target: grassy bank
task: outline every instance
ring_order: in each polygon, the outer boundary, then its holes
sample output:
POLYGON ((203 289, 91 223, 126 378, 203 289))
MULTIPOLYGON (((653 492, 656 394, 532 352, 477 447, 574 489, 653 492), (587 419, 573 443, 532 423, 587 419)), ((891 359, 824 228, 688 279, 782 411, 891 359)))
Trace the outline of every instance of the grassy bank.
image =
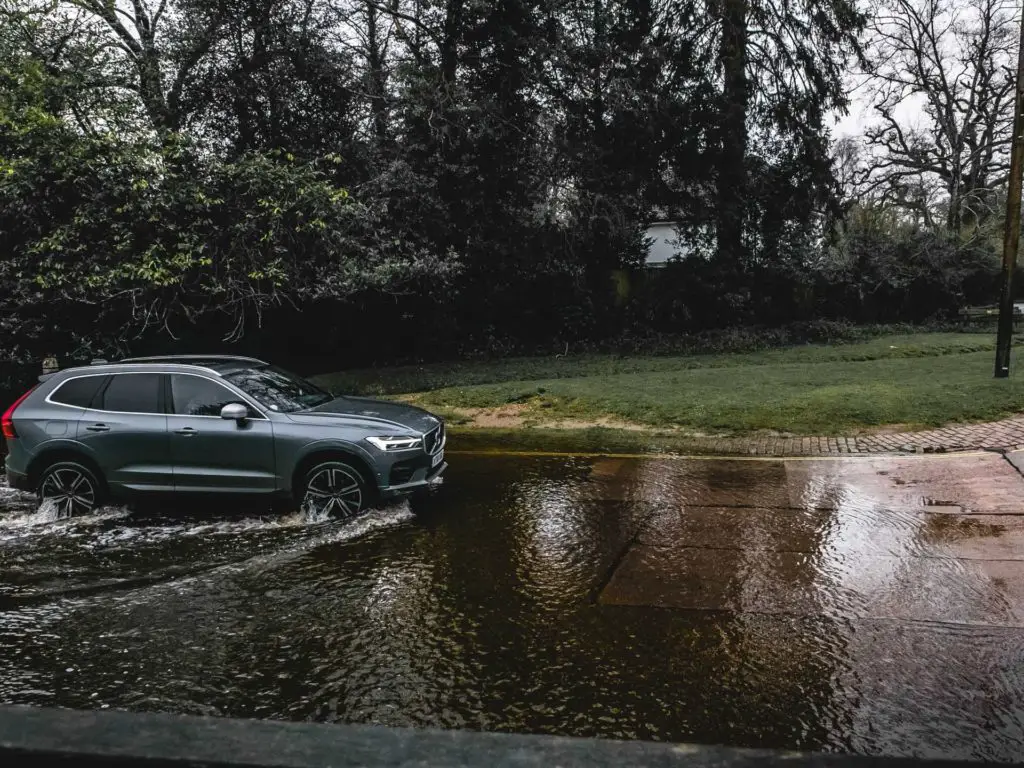
POLYGON ((766 430, 794 434, 844 434, 887 425, 921 428, 953 422, 993 420, 1024 410, 1024 376, 1001 380, 992 379, 994 339, 985 335, 937 333, 880 337, 866 342, 829 346, 812 345, 748 353, 647 357, 590 356, 535 358, 339 373, 318 378, 337 391, 376 395, 398 395, 446 414, 458 424, 514 427, 556 425, 565 427, 634 426, 713 434, 743 434, 766 430))

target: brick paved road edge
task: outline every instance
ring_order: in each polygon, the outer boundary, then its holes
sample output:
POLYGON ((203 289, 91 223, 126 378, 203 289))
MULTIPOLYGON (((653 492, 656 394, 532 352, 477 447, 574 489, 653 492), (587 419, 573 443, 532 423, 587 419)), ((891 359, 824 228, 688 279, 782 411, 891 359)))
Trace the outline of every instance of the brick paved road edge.
POLYGON ((978 450, 1007 451, 1024 448, 1024 416, 994 422, 948 426, 927 431, 898 433, 888 433, 860 436, 772 437, 745 438, 741 437, 694 438, 685 442, 682 448, 693 453, 726 455, 787 456, 825 456, 956 452, 978 450))

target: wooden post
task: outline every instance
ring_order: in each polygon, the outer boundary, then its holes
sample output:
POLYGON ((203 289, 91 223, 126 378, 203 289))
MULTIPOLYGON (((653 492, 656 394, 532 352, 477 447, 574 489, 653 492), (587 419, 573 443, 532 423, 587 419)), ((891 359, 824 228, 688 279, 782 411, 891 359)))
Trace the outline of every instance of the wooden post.
POLYGON ((1021 228, 1022 171, 1024 167, 1024 18, 1021 23, 1016 84, 1016 94, 1012 144, 1003 250, 1002 287, 999 311, 995 371, 995 378, 1004 378, 1009 376, 1010 359, 1013 330, 1013 277, 1016 266, 1021 228))

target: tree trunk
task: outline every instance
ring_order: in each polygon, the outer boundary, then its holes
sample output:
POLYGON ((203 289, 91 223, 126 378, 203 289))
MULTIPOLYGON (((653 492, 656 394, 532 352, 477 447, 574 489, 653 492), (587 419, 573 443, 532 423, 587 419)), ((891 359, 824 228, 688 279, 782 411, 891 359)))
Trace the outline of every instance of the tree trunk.
POLYGON ((443 27, 443 37, 441 47, 441 73, 443 84, 447 89, 454 86, 458 64, 458 47, 461 41, 462 31, 463 0, 449 0, 443 27))
POLYGON ((437 106, 438 118, 433 132, 437 146, 437 155, 440 162, 439 177, 440 196, 449 212, 450 219, 455 225, 451 230, 451 244, 456 248, 464 247, 469 229, 466 214, 467 208, 457 171, 462 135, 462 125, 458 118, 458 106, 457 80, 459 64, 459 49, 463 36, 463 21, 464 0, 449 0, 444 21, 439 53, 441 82, 438 95, 439 101, 437 106))
POLYGON ((376 8, 366 5, 367 55, 368 81, 370 102, 373 118, 373 131, 378 150, 382 149, 387 142, 388 130, 386 99, 386 79, 384 57, 378 31, 378 20, 379 14, 376 8))
POLYGON ((148 46, 144 49, 143 56, 138 63, 141 100, 154 128, 162 137, 178 128, 176 117, 171 115, 165 98, 161 73, 159 55, 155 49, 148 46))
POLYGON ((604 137, 605 114, 602 67, 606 59, 606 50, 605 13, 601 0, 593 0, 594 60, 591 76, 592 80, 591 108, 593 127, 596 143, 600 144, 604 137))
POLYGON ((718 167, 718 188, 717 245, 719 258, 727 265, 738 267, 744 261, 744 213, 746 201, 747 179, 745 160, 748 140, 747 128, 750 88, 746 72, 748 31, 747 22, 748 0, 721 0, 722 36, 719 61, 723 77, 723 96, 720 117, 720 153, 718 167))

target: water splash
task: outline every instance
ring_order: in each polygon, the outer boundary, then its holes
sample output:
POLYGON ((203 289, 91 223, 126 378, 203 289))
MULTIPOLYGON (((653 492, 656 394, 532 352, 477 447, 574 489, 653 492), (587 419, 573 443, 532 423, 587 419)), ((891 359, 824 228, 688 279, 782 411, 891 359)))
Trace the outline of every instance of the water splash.
MULTIPOLYGON (((247 516, 240 519, 216 519, 211 522, 209 514, 193 519, 177 520, 170 524, 147 524, 113 533, 120 538, 150 538, 161 534, 189 536, 236 533, 261 529, 274 529, 344 524, 350 527, 356 525, 352 530, 373 529, 375 524, 366 521, 387 519, 391 525, 399 520, 392 520, 397 512, 403 520, 413 516, 408 504, 404 502, 383 509, 366 511, 355 518, 343 520, 306 506, 282 515, 261 515, 247 516)), ((125 507, 105 507, 88 514, 70 518, 63 514, 51 499, 38 504, 34 495, 9 488, 0 479, 0 541, 5 531, 16 532, 47 526, 47 532, 92 525, 125 519, 132 515, 132 510, 125 507)), ((222 512, 228 515, 237 511, 225 507, 222 512)))
POLYGON ((124 519, 129 514, 127 509, 119 507, 104 508, 89 514, 71 517, 64 515, 52 500, 45 500, 36 506, 33 499, 31 504, 2 504, 9 511, 9 515, 0 515, 0 541, 29 533, 36 534, 42 529, 49 533, 97 525, 110 521, 124 519))
POLYGON ((35 512, 22 519, 23 524, 27 526, 43 525, 69 519, 70 516, 63 513, 52 499, 44 499, 35 512))
POLYGON ((327 510, 317 510, 315 506, 310 502, 304 502, 294 516, 298 518, 298 522, 309 524, 319 524, 331 522, 333 519, 327 510))

